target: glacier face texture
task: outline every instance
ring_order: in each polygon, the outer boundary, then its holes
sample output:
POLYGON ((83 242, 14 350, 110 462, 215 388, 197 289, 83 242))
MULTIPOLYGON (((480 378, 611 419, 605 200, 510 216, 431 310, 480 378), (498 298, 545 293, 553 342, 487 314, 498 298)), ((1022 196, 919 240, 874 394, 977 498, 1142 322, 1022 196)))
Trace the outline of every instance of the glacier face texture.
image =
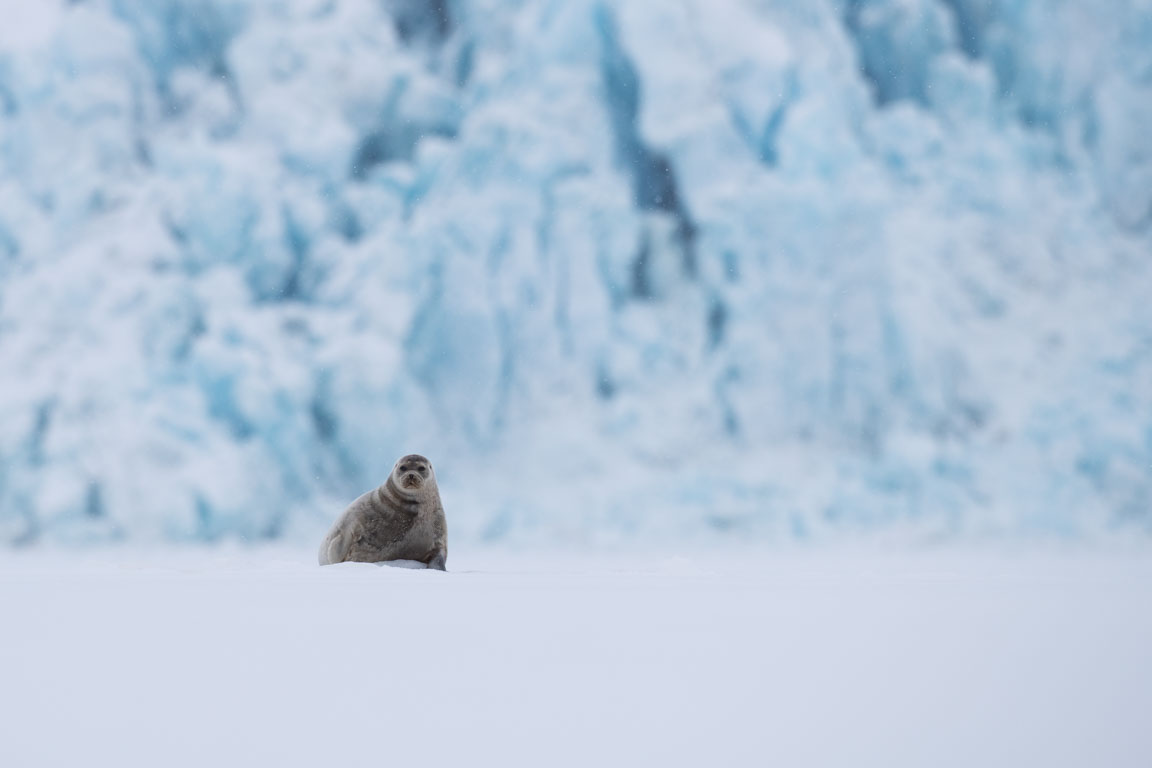
POLYGON ((406 451, 434 458, 455 541, 766 540, 904 529, 926 537, 1146 535, 1152 525, 1152 5, 1145 0, 795 0, 390 0, 91 0, 11 5, 0 39, 0 542, 312 538, 406 451))

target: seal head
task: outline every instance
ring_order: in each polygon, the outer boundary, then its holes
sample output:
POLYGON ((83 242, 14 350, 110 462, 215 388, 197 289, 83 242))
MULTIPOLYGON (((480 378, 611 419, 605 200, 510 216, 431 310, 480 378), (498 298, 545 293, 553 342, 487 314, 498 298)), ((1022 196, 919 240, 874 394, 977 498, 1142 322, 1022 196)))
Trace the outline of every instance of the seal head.
POLYGON ((400 459, 396 464, 392 473, 393 484, 401 494, 407 496, 421 494, 429 483, 435 489, 435 478, 432 472, 430 462, 423 456, 416 454, 410 454, 400 459))

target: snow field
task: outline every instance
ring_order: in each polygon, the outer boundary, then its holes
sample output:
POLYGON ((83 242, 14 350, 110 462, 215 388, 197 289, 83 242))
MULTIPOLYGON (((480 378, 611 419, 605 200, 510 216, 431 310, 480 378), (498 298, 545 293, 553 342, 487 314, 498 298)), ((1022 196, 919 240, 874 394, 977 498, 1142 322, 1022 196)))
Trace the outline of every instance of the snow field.
POLYGON ((548 765, 1067 766, 1144 767, 1152 762, 1152 563, 1138 557, 924 553, 894 555, 747 551, 730 556, 510 555, 496 551, 454 552, 448 574, 353 564, 318 569, 307 552, 237 550, 224 554, 103 552, 74 558, 40 554, 8 555, 0 565, 0 616, 4 617, 0 680, 0 765, 167 766, 417 764, 475 766, 548 765))

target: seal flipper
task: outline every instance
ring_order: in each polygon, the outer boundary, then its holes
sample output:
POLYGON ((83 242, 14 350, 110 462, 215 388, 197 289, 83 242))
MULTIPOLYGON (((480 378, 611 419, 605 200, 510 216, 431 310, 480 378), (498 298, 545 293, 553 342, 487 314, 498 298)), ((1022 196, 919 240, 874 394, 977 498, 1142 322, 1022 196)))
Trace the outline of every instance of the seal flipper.
POLYGON ((338 528, 328 535, 322 544, 319 554, 319 562, 320 566, 344 562, 348 553, 348 543, 342 527, 338 528))
POLYGON ((446 571, 446 550, 442 549, 438 549, 427 562, 428 568, 437 570, 446 571))

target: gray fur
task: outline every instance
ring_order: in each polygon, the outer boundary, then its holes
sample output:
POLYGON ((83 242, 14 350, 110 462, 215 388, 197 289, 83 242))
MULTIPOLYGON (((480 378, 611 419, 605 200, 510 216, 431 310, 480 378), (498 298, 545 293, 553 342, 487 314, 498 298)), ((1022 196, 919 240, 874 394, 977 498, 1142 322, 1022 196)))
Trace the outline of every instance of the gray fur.
POLYGON ((326 537, 320 549, 319 560, 321 565, 352 561, 359 562, 381 562, 393 560, 416 560, 438 570, 446 570, 446 523, 434 472, 429 461, 422 456, 413 454, 399 459, 383 485, 360 496, 347 508, 326 537))

